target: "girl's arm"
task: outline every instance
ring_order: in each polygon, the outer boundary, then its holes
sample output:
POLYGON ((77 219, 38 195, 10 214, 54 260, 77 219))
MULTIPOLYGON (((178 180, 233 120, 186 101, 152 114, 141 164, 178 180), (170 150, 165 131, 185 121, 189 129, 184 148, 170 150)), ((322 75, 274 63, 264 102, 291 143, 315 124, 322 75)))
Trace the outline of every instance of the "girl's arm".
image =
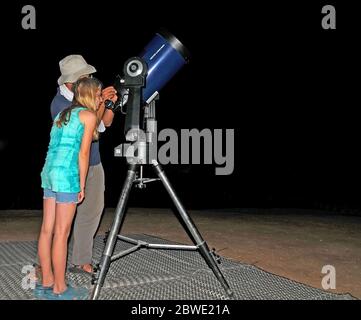
MULTIPOLYGON (((84 132, 81 144, 79 155, 79 163, 80 183, 82 198, 84 197, 84 193, 86 178, 88 170, 89 163, 90 149, 93 137, 93 133, 95 129, 97 121, 97 118, 95 114, 89 111, 84 110, 79 113, 80 120, 84 125, 84 132)), ((80 198, 79 201, 83 201, 80 198)))

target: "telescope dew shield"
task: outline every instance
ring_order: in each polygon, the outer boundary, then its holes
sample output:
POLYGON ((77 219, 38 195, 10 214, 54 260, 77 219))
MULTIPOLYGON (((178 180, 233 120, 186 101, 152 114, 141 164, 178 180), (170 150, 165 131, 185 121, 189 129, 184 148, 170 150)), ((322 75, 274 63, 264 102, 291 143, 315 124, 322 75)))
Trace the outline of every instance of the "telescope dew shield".
POLYGON ((156 34, 154 38, 150 41, 141 54, 142 59, 147 63, 148 68, 148 72, 146 80, 146 86, 143 90, 143 101, 149 103, 153 98, 166 84, 189 60, 189 52, 178 39, 164 29, 156 34))

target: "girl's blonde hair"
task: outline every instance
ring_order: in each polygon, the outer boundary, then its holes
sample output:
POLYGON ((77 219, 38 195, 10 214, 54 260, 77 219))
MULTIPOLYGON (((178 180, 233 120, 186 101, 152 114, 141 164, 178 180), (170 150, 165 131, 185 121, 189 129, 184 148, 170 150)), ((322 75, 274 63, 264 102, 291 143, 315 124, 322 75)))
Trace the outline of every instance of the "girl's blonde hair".
MULTIPOLYGON (((97 115, 97 111, 96 96, 98 90, 102 88, 101 82, 97 79, 93 77, 94 78, 81 78, 74 84, 72 89, 74 94, 72 104, 61 112, 57 121, 56 120, 56 125, 60 128, 64 124, 65 126, 69 122, 72 110, 76 108, 83 107, 87 108, 90 111, 97 115)), ((99 124, 99 120, 97 120, 97 124, 93 134, 93 140, 98 140, 99 136, 99 133, 97 129, 99 124)))

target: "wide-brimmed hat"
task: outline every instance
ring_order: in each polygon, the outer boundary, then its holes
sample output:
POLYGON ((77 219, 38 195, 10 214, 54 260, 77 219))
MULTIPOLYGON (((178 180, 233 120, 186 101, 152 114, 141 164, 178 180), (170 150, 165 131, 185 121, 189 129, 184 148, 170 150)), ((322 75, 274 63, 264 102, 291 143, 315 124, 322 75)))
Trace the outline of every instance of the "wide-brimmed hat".
POLYGON ((58 84, 61 85, 65 83, 74 83, 82 76, 94 73, 97 71, 93 66, 89 65, 81 55, 69 55, 60 61, 59 63, 61 74, 58 80, 58 84))

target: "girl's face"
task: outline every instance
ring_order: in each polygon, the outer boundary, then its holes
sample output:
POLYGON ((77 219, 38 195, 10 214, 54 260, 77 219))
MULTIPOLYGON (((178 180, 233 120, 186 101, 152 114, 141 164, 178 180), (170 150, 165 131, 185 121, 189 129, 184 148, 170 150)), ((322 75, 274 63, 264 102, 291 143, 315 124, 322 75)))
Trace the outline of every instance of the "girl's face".
POLYGON ((97 109, 98 110, 101 103, 103 102, 101 89, 99 88, 96 93, 96 97, 95 101, 97 109))

